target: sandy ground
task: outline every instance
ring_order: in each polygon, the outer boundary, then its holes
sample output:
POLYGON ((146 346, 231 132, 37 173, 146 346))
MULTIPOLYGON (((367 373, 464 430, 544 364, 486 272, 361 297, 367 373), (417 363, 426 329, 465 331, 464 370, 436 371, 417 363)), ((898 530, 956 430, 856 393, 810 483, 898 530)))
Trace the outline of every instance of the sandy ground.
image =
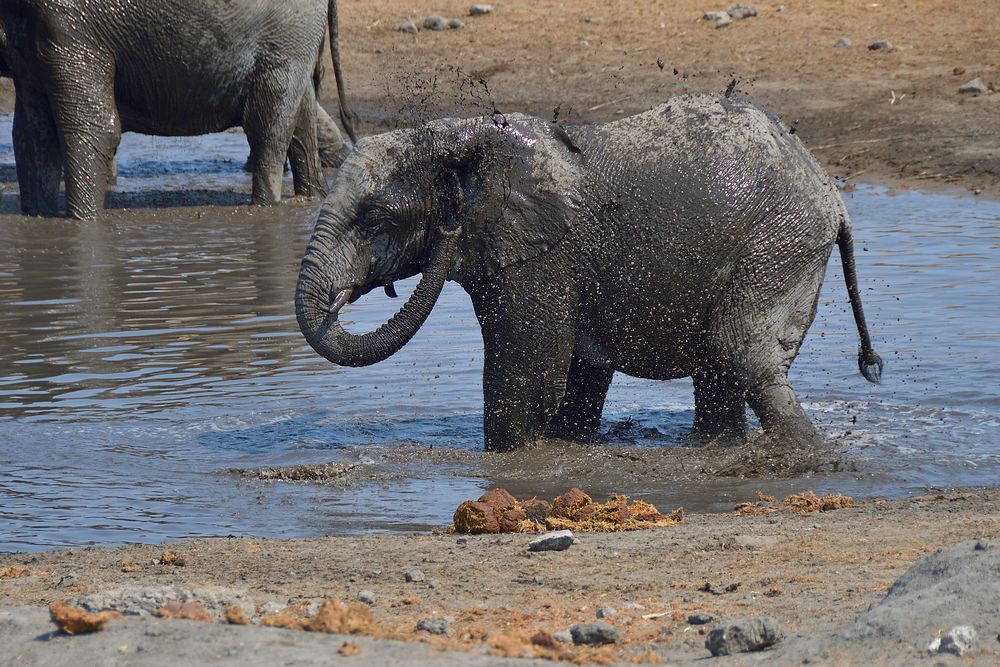
MULTIPOLYGON (((739 660, 791 664, 808 657, 830 664, 854 664, 864 656, 881 656, 886 663, 902 664, 924 655, 927 642, 950 627, 947 617, 923 618, 914 636, 883 634, 850 642, 829 640, 831 631, 849 627, 919 558, 956 541, 1000 539, 1000 493, 992 491, 935 495, 899 501, 872 500, 850 509, 799 515, 782 510, 755 516, 724 514, 688 515, 681 526, 615 534, 579 533, 580 543, 563 552, 529 553, 527 535, 436 535, 341 537, 289 540, 224 538, 0 556, 0 573, 6 567, 20 573, 0 580, 0 663, 43 664, 76 650, 152 664, 172 647, 162 632, 199 640, 193 644, 245 664, 269 664, 254 646, 310 647, 325 641, 327 658, 346 638, 260 628, 251 642, 219 624, 176 620, 110 621, 139 637, 71 638, 56 635, 44 614, 23 611, 56 601, 92 600, 98 608, 112 608, 137 590, 185 591, 217 614, 226 599, 236 600, 251 618, 292 604, 291 614, 307 614, 308 602, 330 599, 353 603, 363 589, 372 593, 372 625, 361 633, 368 660, 377 663, 399 647, 371 639, 418 642, 412 653, 441 664, 462 655, 426 653, 438 649, 502 658, 528 656, 585 663, 690 662, 709 657, 704 645, 706 630, 733 618, 771 616, 783 627, 787 638, 765 654, 746 654, 739 660), (540 630, 553 634, 575 623, 592 623, 603 606, 617 611, 607 619, 624 634, 619 644, 597 648, 535 645, 530 641, 540 630), (425 618, 449 619, 449 636, 433 636, 415 628, 425 618), (703 627, 688 623, 689 614, 710 613, 718 620, 703 627), (160 564, 165 550, 184 557, 184 566, 160 564), (406 582, 406 572, 421 570, 424 581, 406 582)), ((1000 658, 1000 616, 985 614, 964 619, 979 629, 980 645, 962 662, 988 664, 1000 658)), ((962 601, 946 603, 961 618, 962 601)))
MULTIPOLYGON (((960 95, 957 88, 973 78, 1000 89, 1000 56, 994 27, 1000 6, 996 0, 969 0, 958 5, 941 1, 801 0, 756 4, 759 14, 719 29, 701 18, 705 11, 725 9, 729 3, 692 0, 657 2, 514 0, 495 2, 492 15, 467 17, 469 2, 462 0, 413 0, 403 3, 386 0, 341 0, 342 56, 349 95, 366 133, 442 115, 468 115, 496 109, 531 113, 568 122, 602 121, 641 111, 683 91, 723 90, 735 79, 736 88, 779 113, 837 177, 915 186, 952 185, 1000 196, 1000 94, 960 95), (394 28, 409 15, 419 24, 429 13, 464 19, 466 29, 404 34, 394 28), (890 49, 868 50, 869 43, 888 40, 890 49), (852 47, 834 48, 840 37, 851 39, 852 47)), ((12 108, 11 85, 0 82, 0 109, 12 108)), ((334 87, 330 80, 323 91, 326 105, 334 106, 334 87)))

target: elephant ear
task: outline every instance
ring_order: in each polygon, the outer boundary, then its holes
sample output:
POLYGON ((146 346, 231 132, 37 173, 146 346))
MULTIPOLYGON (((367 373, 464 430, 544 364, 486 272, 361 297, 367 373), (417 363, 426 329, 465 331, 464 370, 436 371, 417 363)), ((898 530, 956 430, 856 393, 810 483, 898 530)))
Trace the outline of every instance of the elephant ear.
POLYGON ((529 116, 496 114, 493 118, 459 121, 449 129, 450 156, 444 162, 445 169, 462 190, 460 210, 454 212, 463 229, 460 251, 450 278, 458 280, 489 276, 511 265, 531 259, 554 248, 568 235, 580 205, 583 176, 582 155, 559 127, 529 116))

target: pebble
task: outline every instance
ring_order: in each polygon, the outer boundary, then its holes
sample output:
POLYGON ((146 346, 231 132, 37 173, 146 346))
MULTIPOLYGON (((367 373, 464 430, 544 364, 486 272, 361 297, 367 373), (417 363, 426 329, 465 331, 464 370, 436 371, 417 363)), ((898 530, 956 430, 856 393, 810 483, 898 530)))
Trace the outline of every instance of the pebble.
POLYGON ((835 42, 834 47, 837 48, 842 48, 851 47, 853 43, 849 38, 845 37, 841 37, 835 42))
POLYGON ((985 94, 988 90, 985 84, 978 78, 976 78, 966 83, 959 87, 959 93, 968 94, 985 94))
POLYGON ((703 20, 708 21, 715 21, 719 20, 723 18, 729 18, 728 12, 720 11, 714 11, 712 12, 706 12, 703 16, 703 20))
POLYGON ((595 616, 599 619, 611 618, 617 615, 617 610, 609 606, 605 606, 598 609, 595 616))
POLYGON ((424 19, 423 28, 435 31, 444 30, 448 28, 448 23, 446 19, 439 15, 430 15, 424 19))
POLYGON ((468 539, 464 537, 463 537, 456 539, 456 544, 460 545, 464 545, 468 544, 468 539))
POLYGON ((357 599, 362 602, 368 605, 373 605, 375 602, 375 595, 373 591, 367 590, 362 590, 357 593, 357 599))
POLYGON ((490 4, 474 4, 470 6, 469 15, 472 16, 476 16, 488 14, 493 12, 493 6, 490 4))
POLYGON ((705 646, 713 656, 728 655, 761 650, 777 643, 784 637, 783 632, 775 620, 768 617, 757 618, 736 621, 712 630, 705 641, 705 646))
POLYGON ((743 19, 757 16, 758 11, 756 5, 745 3, 738 3, 730 6, 727 12, 732 19, 743 19))
POLYGON ((614 626, 605 622, 599 622, 588 624, 575 624, 569 629, 573 643, 577 645, 587 645, 594 646, 606 644, 613 644, 618 642, 620 638, 620 631, 614 626))
POLYGON ((716 21, 716 29, 722 28, 732 24, 732 20, 727 13, 724 17, 720 18, 716 21))
POLYGON ((624 608, 629 610, 638 611, 645 611, 645 606, 641 604, 632 602, 624 603, 624 608))
POLYGON ((562 643, 573 643, 573 638, 570 629, 565 629, 560 631, 553 633, 553 637, 558 641, 562 643))
POLYGON ((530 551, 560 551, 568 549, 574 542, 574 534, 569 530, 561 530, 544 533, 530 542, 528 547, 530 551))
POLYGON ((399 23, 395 29, 397 31, 407 33, 418 33, 418 28, 414 22, 410 17, 399 23))
POLYGON ((448 21, 448 28, 453 29, 461 29, 465 28, 465 23, 459 19, 453 18, 448 21))
POLYGON ((448 619, 442 618, 426 618, 419 620, 416 627, 417 631, 425 631, 431 634, 438 635, 449 635, 450 631, 448 619))
POLYGON ((868 45, 868 50, 889 50, 893 48, 890 42, 886 40, 878 40, 868 45))
POLYGON ((715 616, 713 614, 702 612, 688 614, 687 621, 688 625, 703 625, 711 623, 715 620, 715 616))
POLYGON ((410 582, 421 582, 425 581, 425 575, 420 569, 405 572, 404 575, 405 581, 410 582))
POLYGON ((928 647, 928 651, 932 653, 949 653, 960 656, 974 647, 977 639, 977 634, 974 628, 970 626, 956 626, 943 636, 935 639, 931 641, 928 647))

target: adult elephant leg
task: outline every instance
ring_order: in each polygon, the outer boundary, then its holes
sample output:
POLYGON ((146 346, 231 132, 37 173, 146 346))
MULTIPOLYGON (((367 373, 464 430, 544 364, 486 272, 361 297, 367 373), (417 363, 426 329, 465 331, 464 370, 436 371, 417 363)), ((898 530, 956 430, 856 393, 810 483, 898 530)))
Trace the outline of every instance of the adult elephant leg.
POLYGON ((250 148, 248 163, 252 168, 253 179, 252 190, 252 204, 265 205, 280 202, 281 198, 283 168, 299 113, 300 104, 308 78, 306 73, 297 73, 293 68, 289 71, 269 70, 261 73, 255 82, 244 109, 242 123, 250 148))
POLYGON ((723 437, 744 438, 746 434, 746 414, 744 392, 737 381, 735 374, 707 363, 693 374, 695 401, 695 415, 693 429, 696 434, 712 438, 723 437))
POLYGON ((288 153, 293 178, 295 195, 307 197, 326 197, 326 191, 319 154, 317 135, 316 111, 317 106, 312 86, 308 86, 303 94, 288 153))
POLYGON ((589 363, 574 354, 569 368, 566 391, 557 411, 548 424, 545 436, 570 440, 586 441, 591 440, 596 436, 599 428, 606 396, 612 380, 614 371, 608 368, 602 368, 589 363))
POLYGON ((121 127, 114 101, 114 73, 111 63, 91 61, 69 68, 62 68, 53 75, 53 92, 56 120, 61 134, 67 209, 70 216, 79 219, 95 219, 99 210, 103 210, 110 165, 114 158, 120 139, 121 127))
POLYGON ((530 445, 542 434, 547 421, 555 412, 565 392, 573 347, 574 307, 564 291, 538 289, 537 276, 529 279, 522 267, 509 267, 486 287, 472 290, 473 304, 482 329, 484 344, 484 438, 487 451, 503 452, 530 445), (523 274, 524 279, 503 274, 523 274))
POLYGON ((320 158, 322 166, 326 168, 338 168, 344 161, 350 152, 337 125, 321 105, 316 104, 316 127, 320 158))
POLYGON ((58 198, 62 161, 58 132, 54 116, 46 95, 22 85, 17 92, 12 135, 22 211, 28 215, 55 216, 58 212, 58 198))

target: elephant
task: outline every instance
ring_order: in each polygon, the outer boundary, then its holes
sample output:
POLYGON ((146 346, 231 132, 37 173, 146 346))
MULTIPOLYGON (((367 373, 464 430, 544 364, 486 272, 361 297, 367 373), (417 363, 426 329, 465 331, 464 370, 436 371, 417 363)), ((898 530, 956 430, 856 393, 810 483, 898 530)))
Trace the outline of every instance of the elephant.
POLYGON ((604 402, 614 371, 659 381, 691 376, 694 388, 694 432, 703 443, 747 438, 746 403, 758 417, 766 443, 806 446, 823 442, 793 391, 787 374, 814 316, 832 245, 838 246, 860 342, 858 364, 863 377, 879 383, 884 363, 874 351, 862 307, 855 268, 852 225, 835 184, 791 130, 772 114, 739 95, 700 93, 678 96, 646 112, 602 124, 567 127, 522 114, 436 121, 363 139, 341 167, 321 210, 300 266, 295 298, 298 326, 314 350, 336 365, 365 367, 398 352, 424 323, 446 279, 457 281, 469 295, 484 338, 484 438, 487 451, 509 451, 545 438, 591 441, 598 432, 604 402), (342 307, 380 286, 393 297, 394 281, 423 273, 414 292, 394 316, 375 330, 358 335, 345 330, 337 317, 342 307))
POLYGON ((22 209, 29 215, 56 215, 60 175, 64 174, 68 215, 93 220, 101 209, 121 131, 168 136, 198 135, 240 126, 246 131, 253 166, 252 202, 263 205, 280 201, 282 170, 287 154, 292 168, 296 195, 324 197, 326 189, 317 148, 316 98, 324 36, 329 26, 333 62, 345 130, 354 138, 345 101, 338 45, 336 0, 159 0, 155 2, 128 2, 124 0, 5 0, 0 5, 0 69, 13 78, 16 92, 13 138, 22 209))

